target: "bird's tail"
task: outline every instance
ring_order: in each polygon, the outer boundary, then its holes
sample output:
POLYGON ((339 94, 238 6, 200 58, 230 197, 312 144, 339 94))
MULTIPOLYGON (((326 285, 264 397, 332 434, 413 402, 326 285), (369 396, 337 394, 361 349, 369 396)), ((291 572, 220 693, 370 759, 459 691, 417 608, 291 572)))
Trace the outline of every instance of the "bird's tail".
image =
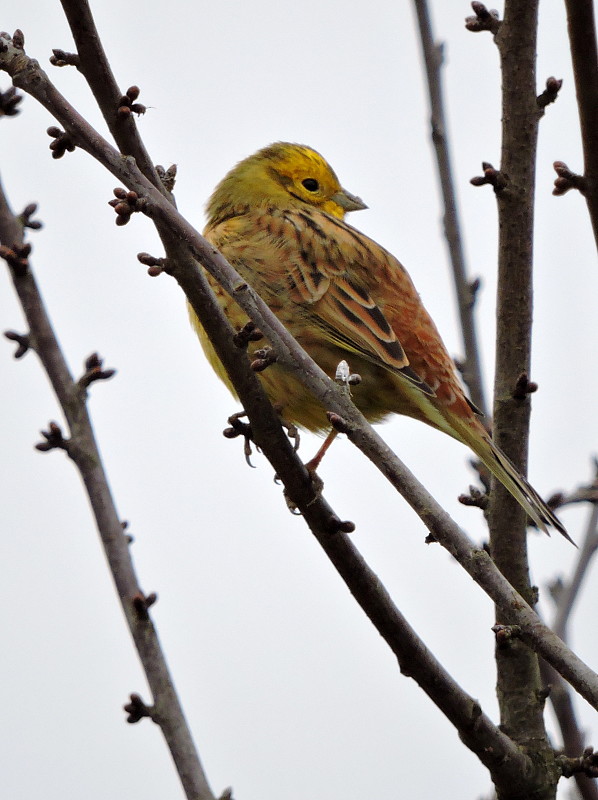
POLYGON ((482 436, 465 425, 459 426, 457 438, 466 443, 492 473, 505 487, 519 503, 538 528, 549 534, 548 526, 553 527, 574 545, 564 526, 536 491, 520 473, 510 460, 498 447, 487 434, 482 436))

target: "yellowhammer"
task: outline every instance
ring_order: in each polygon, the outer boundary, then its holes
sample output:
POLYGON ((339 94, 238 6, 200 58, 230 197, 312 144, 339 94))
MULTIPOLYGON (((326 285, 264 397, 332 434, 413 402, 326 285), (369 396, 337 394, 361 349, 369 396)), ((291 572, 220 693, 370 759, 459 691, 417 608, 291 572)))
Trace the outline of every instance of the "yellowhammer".
MULTIPOLYGON (((471 404, 465 396, 452 361, 406 270, 389 252, 343 221, 346 212, 366 208, 362 201, 342 188, 335 173, 322 156, 309 147, 288 143, 274 143, 237 164, 217 186, 207 205, 208 221, 204 235, 261 296, 294 337, 331 378, 342 359, 363 379, 351 392, 355 404, 371 422, 381 421, 391 413, 408 415, 437 428, 467 445, 506 487, 540 528, 552 525, 569 539, 563 526, 533 488, 492 441, 471 404)), ((274 363, 259 375, 270 400, 281 409, 281 419, 312 431, 329 429, 324 407, 283 367, 274 363)), ((222 306, 235 328, 241 329, 249 319, 215 281, 210 280, 222 306)), ((234 394, 234 390, 197 317, 191 312, 192 321, 211 365, 234 394)), ((262 344, 249 344, 250 353, 262 344)))

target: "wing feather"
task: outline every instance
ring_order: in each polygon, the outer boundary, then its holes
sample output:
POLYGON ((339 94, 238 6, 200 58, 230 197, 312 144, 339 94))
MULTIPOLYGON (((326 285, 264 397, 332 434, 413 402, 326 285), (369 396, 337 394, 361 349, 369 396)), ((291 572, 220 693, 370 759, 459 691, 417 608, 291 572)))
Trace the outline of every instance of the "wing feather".
POLYGON ((291 210, 268 209, 229 219, 206 232, 209 238, 227 257, 276 311, 288 296, 298 307, 298 313, 306 313, 328 340, 402 377, 429 396, 434 398, 442 381, 438 379, 434 348, 440 340, 434 324, 425 311, 410 278, 398 260, 377 244, 341 220, 315 209, 291 210), (428 339, 431 345, 429 359, 424 352, 428 339), (417 331, 422 341, 414 341, 413 331, 417 331))
POLYGON ((389 257, 385 251, 341 221, 320 212, 288 212, 284 214, 287 224, 300 235, 301 247, 290 249, 285 260, 289 277, 289 287, 293 301, 310 304, 310 315, 331 341, 348 349, 389 370, 400 374, 427 394, 433 397, 434 391, 413 369, 402 345, 380 306, 372 297, 367 285, 368 277, 377 273, 379 257, 374 248, 389 257))

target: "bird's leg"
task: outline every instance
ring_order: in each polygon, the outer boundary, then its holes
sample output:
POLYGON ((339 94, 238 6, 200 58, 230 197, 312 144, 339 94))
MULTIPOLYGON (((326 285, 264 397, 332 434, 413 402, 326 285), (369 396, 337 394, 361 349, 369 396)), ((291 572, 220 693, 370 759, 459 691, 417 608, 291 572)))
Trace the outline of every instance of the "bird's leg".
POLYGON ((285 420, 283 416, 283 406, 277 403, 273 403, 273 408, 279 416, 282 427, 286 430, 289 439, 293 440, 293 448, 296 452, 299 449, 300 439, 299 431, 294 424, 285 420))
POLYGON ((288 423, 282 420, 281 425, 286 429, 287 433, 289 439, 293 440, 293 448, 295 452, 299 449, 300 441, 300 436, 299 431, 293 423, 288 423))
POLYGON ((333 442, 337 435, 338 431, 332 429, 315 455, 311 460, 305 463, 306 469, 313 475, 319 466, 325 454, 333 442))
MULTIPOLYGON (((336 368, 335 380, 348 395, 351 396, 351 386, 356 385, 361 382, 361 376, 356 373, 351 373, 348 362, 343 359, 336 368)), ((313 475, 319 466, 324 456, 339 432, 335 429, 331 429, 326 438, 314 457, 305 464, 306 469, 313 475)))
MULTIPOLYGON (((315 493, 314 500, 318 498, 322 493, 324 486, 323 481, 316 471, 322 460, 326 452, 336 437, 337 433, 333 428, 329 433, 314 457, 309 461, 304 464, 310 476, 313 487, 315 493)), ((287 505, 293 514, 300 514, 295 504, 290 498, 285 489, 284 494, 287 505)))

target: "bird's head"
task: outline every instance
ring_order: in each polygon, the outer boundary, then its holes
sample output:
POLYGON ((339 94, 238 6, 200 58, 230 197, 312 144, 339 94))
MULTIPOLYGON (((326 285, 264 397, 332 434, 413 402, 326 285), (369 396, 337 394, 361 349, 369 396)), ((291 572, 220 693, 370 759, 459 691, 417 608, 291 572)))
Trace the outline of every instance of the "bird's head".
POLYGON ((368 208, 361 200, 342 188, 334 171, 322 156, 310 147, 291 143, 279 142, 266 147, 237 164, 218 185, 207 204, 208 224, 213 225, 228 217, 244 213, 253 208, 296 208, 313 207, 342 219, 346 212, 368 208))

